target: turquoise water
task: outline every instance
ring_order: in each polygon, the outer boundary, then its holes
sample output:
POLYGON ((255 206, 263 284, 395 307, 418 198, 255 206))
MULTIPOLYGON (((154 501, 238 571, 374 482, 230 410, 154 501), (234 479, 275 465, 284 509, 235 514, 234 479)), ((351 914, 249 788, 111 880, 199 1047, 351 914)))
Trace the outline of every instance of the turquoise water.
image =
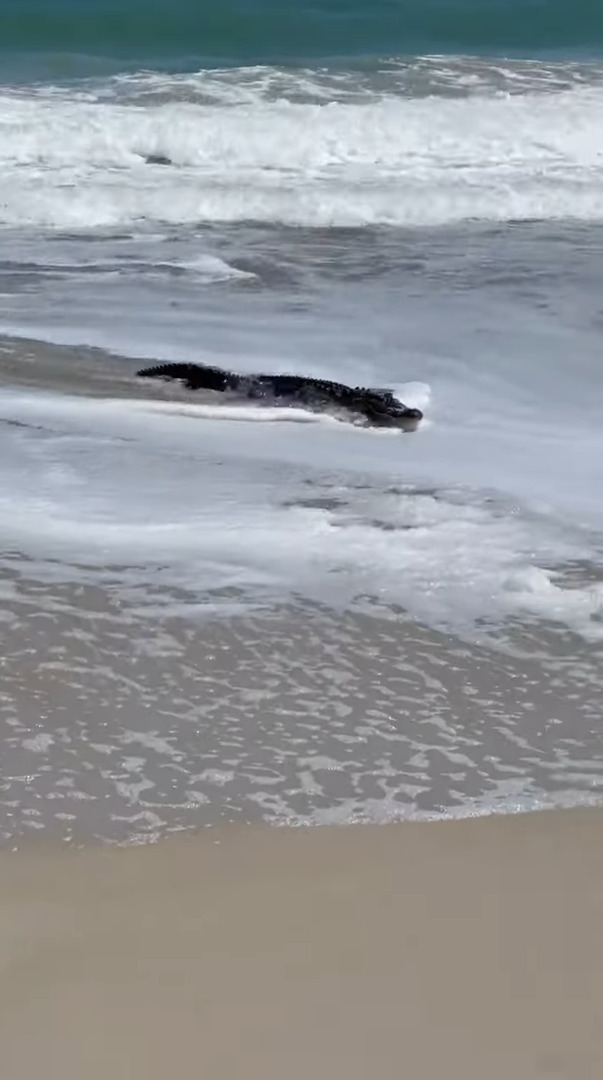
POLYGON ((218 4, 189 0, 2 0, 0 7, 0 72, 25 79, 34 67, 40 75, 73 74, 145 66, 183 70, 215 64, 268 63, 300 60, 450 53, 535 55, 592 55, 603 48, 603 6, 591 0, 578 0, 570 5, 566 0, 305 0, 226 0, 218 4))

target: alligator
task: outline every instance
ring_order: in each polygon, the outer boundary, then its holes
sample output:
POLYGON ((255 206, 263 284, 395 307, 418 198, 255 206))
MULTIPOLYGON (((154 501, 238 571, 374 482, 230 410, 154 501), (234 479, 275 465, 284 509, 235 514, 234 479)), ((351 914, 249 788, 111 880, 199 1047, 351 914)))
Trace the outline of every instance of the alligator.
POLYGON ((398 400, 390 390, 353 387, 340 383, 306 376, 261 374, 239 375, 217 367, 191 363, 165 363, 137 371, 138 377, 179 380, 190 390, 204 389, 225 393, 266 404, 284 403, 318 412, 345 413, 372 426, 396 427, 405 430, 413 430, 424 415, 419 409, 408 407, 398 400))

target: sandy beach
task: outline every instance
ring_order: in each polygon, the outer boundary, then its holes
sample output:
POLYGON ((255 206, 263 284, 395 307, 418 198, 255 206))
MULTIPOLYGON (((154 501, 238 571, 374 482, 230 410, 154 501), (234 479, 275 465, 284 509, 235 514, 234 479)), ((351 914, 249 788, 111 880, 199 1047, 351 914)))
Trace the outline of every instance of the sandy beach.
POLYGON ((151 1079, 180 1074, 219 1078, 379 1077, 411 1077, 415 1080, 529 1080, 540 1077, 592 1080, 603 1069, 603 1031, 599 1020, 603 988, 603 941, 600 930, 603 907, 603 813, 597 809, 468 820, 340 829, 215 828, 147 847, 54 852, 46 845, 3 856, 0 910, 0 1033, 3 1080, 151 1079))

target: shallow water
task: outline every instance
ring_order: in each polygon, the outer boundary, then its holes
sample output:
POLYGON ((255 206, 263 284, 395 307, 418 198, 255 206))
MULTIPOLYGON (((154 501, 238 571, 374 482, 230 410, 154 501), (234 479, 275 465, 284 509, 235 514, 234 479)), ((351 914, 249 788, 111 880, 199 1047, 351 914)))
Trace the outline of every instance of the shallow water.
POLYGON ((486 637, 470 644, 435 631, 385 602, 358 600, 351 611, 303 601, 249 607, 238 588, 207 588, 203 597, 156 582, 142 585, 140 568, 105 567, 92 585, 90 571, 80 567, 78 584, 61 583, 62 568, 54 566, 40 578, 27 562, 14 558, 3 574, 3 738, 2 839, 13 844, 44 830, 55 838, 145 841, 175 830, 228 821, 266 821, 273 824, 345 823, 522 810, 601 797, 600 734, 601 674, 597 649, 542 625, 510 632, 504 647, 486 637))

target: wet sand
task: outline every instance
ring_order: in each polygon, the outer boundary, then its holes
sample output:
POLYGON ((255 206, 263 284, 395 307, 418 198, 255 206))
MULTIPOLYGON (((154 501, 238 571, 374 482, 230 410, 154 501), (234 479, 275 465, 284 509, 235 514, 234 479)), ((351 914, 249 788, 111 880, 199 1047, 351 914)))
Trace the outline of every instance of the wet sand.
POLYGON ((415 1080, 531 1080, 538 1077, 590 1080, 603 1072, 603 1031, 600 1015, 603 987, 603 810, 578 810, 450 822, 300 830, 226 827, 138 848, 54 852, 47 846, 2 856, 0 916, 0 1038, 3 1080, 153 1079, 176 1075, 267 1080, 308 1077, 411 1077, 415 1080))
POLYGON ((50 561, 43 567, 14 554, 0 563, 0 640, 2 680, 0 691, 0 847, 28 844, 34 837, 78 843, 98 839, 120 842, 147 841, 181 829, 233 823, 309 824, 385 823, 405 818, 538 808, 588 802, 603 792, 600 722, 602 692, 600 649, 540 627, 517 630, 513 648, 496 649, 486 641, 469 644, 434 630, 383 604, 366 605, 364 611, 336 611, 300 600, 245 611, 243 594, 218 588, 204 597, 168 587, 149 569, 142 581, 127 567, 72 568, 50 561))
POLYGON ((144 358, 138 359, 117 357, 110 352, 80 345, 76 348, 0 334, 0 385, 11 388, 15 386, 85 395, 90 397, 105 396, 113 398, 134 395, 138 397, 161 394, 162 383, 158 383, 158 390, 149 389, 147 381, 136 379, 136 371, 146 363, 144 358))

